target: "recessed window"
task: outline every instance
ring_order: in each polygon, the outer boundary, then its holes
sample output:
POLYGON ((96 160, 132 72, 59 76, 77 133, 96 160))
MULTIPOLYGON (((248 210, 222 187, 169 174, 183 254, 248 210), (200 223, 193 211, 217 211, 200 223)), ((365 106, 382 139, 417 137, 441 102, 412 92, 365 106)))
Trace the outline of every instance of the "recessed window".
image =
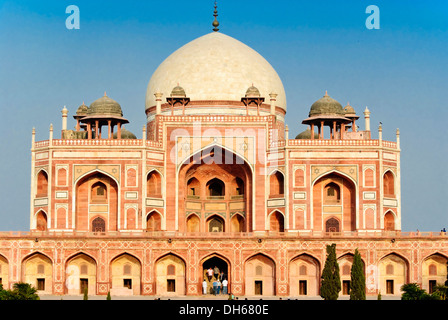
POLYGON ((392 280, 386 280, 386 294, 394 294, 394 281, 392 280))
POLYGON ((325 204, 336 204, 340 203, 341 197, 340 191, 340 187, 335 183, 334 184, 333 182, 326 185, 324 191, 324 200, 325 204))
POLYGON ((42 291, 46 290, 45 289, 45 279, 40 278, 38 279, 37 280, 37 290, 42 291))
POLYGON ((171 276, 175 275, 175 266, 173 265, 168 265, 167 268, 167 275, 171 275, 171 276))
POLYGON ((106 185, 101 182, 98 182, 92 185, 91 200, 91 201, 95 203, 107 203, 107 189, 106 185))
POLYGON ((167 282, 167 292, 174 292, 176 291, 175 286, 175 280, 173 279, 168 279, 167 282))
POLYGON ((132 289, 132 279, 123 279, 123 285, 125 288, 132 289))
POLYGON ((299 295, 307 295, 307 281, 305 280, 300 280, 299 283, 299 295))

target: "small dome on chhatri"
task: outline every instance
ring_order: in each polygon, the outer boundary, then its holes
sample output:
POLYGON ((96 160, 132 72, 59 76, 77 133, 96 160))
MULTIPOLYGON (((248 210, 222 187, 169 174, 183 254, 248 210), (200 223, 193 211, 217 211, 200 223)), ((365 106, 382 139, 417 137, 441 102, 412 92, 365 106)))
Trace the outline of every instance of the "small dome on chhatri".
POLYGON ((178 86, 174 87, 171 93, 171 97, 186 97, 186 95, 185 91, 181 86, 177 85, 178 86))
POLYGON ((98 99, 91 104, 88 110, 87 114, 90 115, 112 115, 122 117, 123 113, 120 104, 114 100, 108 97, 105 92, 105 95, 99 99, 98 99))
POLYGON ((248 88, 246 92, 245 97, 260 97, 261 95, 260 96, 260 91, 256 87, 252 85, 252 86, 248 88))
MULTIPOLYGON (((137 139, 137 138, 133 133, 129 131, 124 128, 122 128, 121 131, 121 139, 137 139)), ((113 135, 114 139, 117 139, 117 133, 116 131, 113 135)))
POLYGON ((309 114, 310 117, 320 115, 328 115, 332 114, 337 115, 345 115, 345 113, 341 104, 337 101, 329 96, 328 97, 327 91, 324 96, 312 104, 309 114))
POLYGON ((76 115, 80 116, 82 115, 86 115, 88 111, 88 106, 83 102, 84 103, 80 106, 78 108, 76 112, 76 115))
MULTIPOLYGON (((295 139, 311 139, 311 130, 309 128, 304 131, 298 134, 295 139)), ((316 132, 314 135, 315 140, 319 138, 319 136, 316 132)))
POLYGON ((347 106, 344 107, 344 111, 346 115, 349 114, 356 114, 356 113, 353 107, 348 103, 347 106))

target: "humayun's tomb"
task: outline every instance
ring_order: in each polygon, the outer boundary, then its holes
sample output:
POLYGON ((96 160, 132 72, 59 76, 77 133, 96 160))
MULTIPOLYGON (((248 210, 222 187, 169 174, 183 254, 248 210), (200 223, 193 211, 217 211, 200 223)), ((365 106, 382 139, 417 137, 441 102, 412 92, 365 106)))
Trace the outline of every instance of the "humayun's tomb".
POLYGON ((382 140, 382 127, 374 128, 379 139, 372 139, 369 109, 357 110, 351 105, 343 106, 324 90, 303 114, 306 130, 295 137, 290 136, 285 121, 287 107, 285 91, 278 74, 262 56, 241 42, 218 31, 216 20, 214 31, 190 42, 171 54, 154 72, 147 87, 145 112, 146 120, 140 139, 124 128, 128 122, 120 105, 106 94, 89 105, 83 104, 73 111, 73 130, 67 129, 68 109, 62 109, 62 133, 54 133, 51 125, 48 140, 36 142, 34 128, 32 135, 31 160, 30 232, 4 232, 0 234, 0 280, 5 289, 20 281, 31 283, 41 294, 64 295, 82 294, 87 287, 90 295, 126 295, 193 296, 202 294, 202 284, 208 268, 217 266, 229 280, 229 293, 250 296, 318 296, 327 245, 335 242, 342 283, 341 295, 347 295, 350 287, 350 270, 355 249, 360 251, 366 275, 367 295, 400 295, 400 286, 414 281, 431 293, 436 284, 443 284, 447 277, 448 238, 442 232, 401 232, 400 136, 397 128, 395 141, 382 140))

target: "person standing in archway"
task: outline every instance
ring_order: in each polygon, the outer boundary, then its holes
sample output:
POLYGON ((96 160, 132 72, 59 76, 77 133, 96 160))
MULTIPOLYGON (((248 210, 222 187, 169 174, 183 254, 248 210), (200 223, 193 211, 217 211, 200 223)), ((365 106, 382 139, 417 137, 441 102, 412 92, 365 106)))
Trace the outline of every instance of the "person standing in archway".
POLYGON ((218 281, 219 277, 219 269, 216 265, 214 268, 214 273, 215 279, 217 279, 218 281))
POLYGON ((203 284, 202 282, 203 294, 205 295, 207 294, 207 290, 208 286, 207 282, 204 278, 203 284))
POLYGON ((211 267, 207 270, 207 274, 209 282, 212 280, 213 274, 213 270, 211 267))
POLYGON ((226 278, 224 278, 224 280, 222 282, 222 294, 227 294, 228 284, 228 282, 226 278))

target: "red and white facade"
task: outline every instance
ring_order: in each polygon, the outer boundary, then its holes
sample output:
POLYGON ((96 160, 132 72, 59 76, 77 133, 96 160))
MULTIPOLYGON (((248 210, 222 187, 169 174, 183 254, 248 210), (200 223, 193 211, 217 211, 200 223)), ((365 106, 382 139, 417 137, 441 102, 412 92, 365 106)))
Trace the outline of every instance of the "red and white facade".
POLYGON ((200 295, 206 268, 218 266, 229 280, 229 290, 237 295, 319 296, 320 277, 326 257, 326 244, 336 243, 344 294, 348 293, 351 265, 355 248, 361 253, 366 272, 367 294, 399 295, 402 283, 417 282, 430 291, 436 283, 444 283, 447 273, 448 242, 444 233, 401 233, 400 143, 398 129, 395 141, 383 141, 380 126, 377 139, 371 139, 369 111, 365 110, 365 128, 360 132, 355 124, 337 117, 331 120, 329 137, 325 136, 323 126, 310 126, 312 131, 319 129, 318 137, 292 139, 285 124, 286 101, 282 86, 257 55, 232 38, 214 32, 194 41, 170 56, 153 75, 147 91, 146 120, 140 139, 116 138, 106 113, 101 116, 109 131, 101 137, 98 121, 83 127, 77 123, 77 133, 67 130, 67 110, 63 111, 62 134, 56 138, 51 127, 48 141, 32 141, 31 166, 30 232, 0 234, 0 278, 5 288, 15 282, 26 281, 36 285, 42 294, 81 294, 86 286, 90 294, 141 295, 200 295), (211 75, 199 68, 208 60, 197 52, 218 50, 217 65, 230 56, 225 68, 213 70, 211 75), (232 76, 243 68, 256 69, 251 84, 243 75, 232 81, 232 76), (251 63, 230 65, 244 58, 231 57, 236 52, 251 63), (177 63, 192 65, 190 70, 179 69, 177 63), (92 131, 80 138, 79 131, 92 131))

